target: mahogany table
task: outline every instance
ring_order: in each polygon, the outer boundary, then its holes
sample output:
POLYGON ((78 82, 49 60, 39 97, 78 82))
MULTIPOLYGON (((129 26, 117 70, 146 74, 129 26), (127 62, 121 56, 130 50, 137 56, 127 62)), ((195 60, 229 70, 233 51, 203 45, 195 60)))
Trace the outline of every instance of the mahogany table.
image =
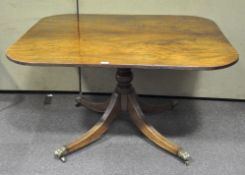
POLYGON ((116 118, 121 111, 128 111, 137 128, 147 137, 158 146, 182 159, 187 163, 191 157, 184 149, 168 140, 151 126, 150 124, 144 121, 144 112, 158 112, 172 108, 175 104, 170 104, 166 106, 149 105, 139 101, 131 83, 133 76, 130 68, 153 69, 198 70, 208 70, 224 68, 232 65, 238 61, 238 54, 213 21, 203 18, 191 16, 122 15, 58 15, 44 18, 32 27, 29 31, 7 50, 7 57, 16 63, 37 66, 35 65, 70 66, 82 66, 112 68, 117 68, 116 78, 117 84, 115 91, 109 100, 104 102, 93 102, 81 97, 79 104, 91 110, 98 112, 103 113, 102 117, 97 124, 75 141, 60 148, 55 151, 55 156, 60 160, 65 161, 65 156, 86 146, 101 137, 103 133, 107 131, 111 122, 116 118))

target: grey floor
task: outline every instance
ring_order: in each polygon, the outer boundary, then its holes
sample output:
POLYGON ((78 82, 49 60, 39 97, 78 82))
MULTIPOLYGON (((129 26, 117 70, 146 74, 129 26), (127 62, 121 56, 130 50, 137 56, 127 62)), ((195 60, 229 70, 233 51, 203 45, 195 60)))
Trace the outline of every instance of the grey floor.
MULTIPOLYGON (((155 115, 149 115, 145 118, 162 133, 173 141, 181 145, 190 152, 193 158, 191 165, 187 167, 178 159, 153 145, 139 133, 129 121, 127 114, 122 114, 121 118, 113 123, 111 128, 107 134, 101 139, 95 143, 76 153, 69 156, 67 163, 61 163, 53 158, 53 150, 58 147, 70 141, 86 131, 98 120, 100 116, 83 108, 78 108, 74 107, 74 101, 75 95, 69 94, 54 95, 53 104, 44 106, 43 103, 44 95, 40 94, 0 94, 0 174, 23 175, 50 174, 54 175, 58 174, 109 175, 150 175, 167 174, 196 175, 203 174, 216 175, 220 174, 225 175, 243 175, 245 172, 245 102, 220 101, 200 100, 179 100, 179 104, 175 110, 155 115)), ((160 98, 144 98, 154 103, 165 102, 160 98)))

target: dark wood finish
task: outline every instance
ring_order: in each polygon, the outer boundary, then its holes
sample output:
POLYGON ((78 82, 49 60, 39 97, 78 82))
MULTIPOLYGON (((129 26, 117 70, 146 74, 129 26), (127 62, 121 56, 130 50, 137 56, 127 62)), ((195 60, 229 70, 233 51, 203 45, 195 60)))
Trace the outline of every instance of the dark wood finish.
POLYGON ((109 102, 108 100, 104 102, 96 102, 91 100, 85 99, 83 96, 82 98, 76 99, 77 103, 76 105, 77 107, 82 106, 83 106, 90 110, 101 113, 104 113, 107 107, 109 102))
POLYGON ((238 54, 213 21, 204 18, 189 16, 181 16, 127 15, 79 15, 79 19, 77 15, 59 15, 45 18, 41 20, 35 25, 20 39, 8 49, 7 54, 8 58, 13 61, 21 64, 63 66, 84 66, 138 68, 148 68, 152 69, 156 68, 171 69, 194 69, 198 70, 205 69, 215 69, 227 67, 238 61, 238 54))
POLYGON ((109 125, 117 115, 120 110, 120 106, 119 105, 120 103, 118 94, 114 93, 112 96, 107 108, 105 112, 99 122, 86 133, 84 134, 79 138, 70 144, 68 144, 64 147, 67 149, 67 154, 71 153, 80 149, 84 147, 98 139, 108 130, 109 126, 109 125))
POLYGON ((144 121, 144 115, 136 99, 135 94, 131 94, 128 96, 129 102, 128 107, 129 113, 133 121, 140 131, 153 142, 159 146, 160 147, 173 154, 177 155, 179 150, 180 150, 180 147, 174 144, 167 139, 158 132, 153 126, 148 123, 144 121))
MULTIPOLYGON (((105 131, 109 129, 109 124, 117 117, 121 111, 125 111, 129 112, 130 116, 131 116, 132 120, 141 132, 153 142, 160 147, 169 152, 175 155, 179 156, 179 154, 182 149, 181 147, 173 143, 166 138, 162 135, 156 130, 155 130, 153 126, 148 123, 144 121, 144 115, 142 111, 140 106, 137 101, 137 97, 133 87, 132 88, 131 82, 133 78, 132 73, 130 69, 118 69, 116 77, 118 83, 115 91, 112 96, 109 104, 107 108, 100 121, 91 129, 87 133, 83 134, 80 138, 69 144, 64 147, 64 152, 57 157, 62 159, 65 156, 82 148, 93 142, 102 136, 105 131)), ((189 157, 183 160, 188 162, 189 157)))

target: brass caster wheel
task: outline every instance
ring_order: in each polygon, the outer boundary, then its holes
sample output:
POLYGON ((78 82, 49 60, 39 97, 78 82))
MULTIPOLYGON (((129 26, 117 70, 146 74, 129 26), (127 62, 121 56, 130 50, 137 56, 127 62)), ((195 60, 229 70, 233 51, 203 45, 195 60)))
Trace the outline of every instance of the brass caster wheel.
POLYGON ((188 152, 183 150, 184 149, 180 149, 178 152, 178 154, 177 154, 180 159, 182 159, 187 166, 189 165, 191 157, 189 153, 188 152))
POLYGON ((54 151, 54 155, 56 159, 61 160, 64 164, 66 162, 66 158, 65 155, 67 154, 67 150, 66 147, 62 147, 54 151))

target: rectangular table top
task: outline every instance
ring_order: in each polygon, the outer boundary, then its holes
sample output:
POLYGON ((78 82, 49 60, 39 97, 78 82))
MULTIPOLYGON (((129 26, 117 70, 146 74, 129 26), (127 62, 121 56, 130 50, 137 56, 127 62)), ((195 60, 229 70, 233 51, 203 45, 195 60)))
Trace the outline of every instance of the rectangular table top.
POLYGON ((43 18, 28 31, 14 44, 7 50, 7 57, 11 60, 21 64, 42 65, 75 66, 85 66, 127 68, 135 68, 192 69, 200 70, 203 69, 215 69, 227 67, 238 61, 238 54, 213 21, 204 18, 189 16, 137 15, 79 15, 67 15, 60 15, 43 18))

